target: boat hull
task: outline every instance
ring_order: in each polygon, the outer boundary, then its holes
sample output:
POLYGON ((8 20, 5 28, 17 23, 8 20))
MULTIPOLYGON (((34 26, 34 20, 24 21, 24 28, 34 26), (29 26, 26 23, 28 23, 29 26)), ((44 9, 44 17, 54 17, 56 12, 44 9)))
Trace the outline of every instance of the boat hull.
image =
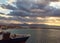
POLYGON ((6 40, 0 40, 0 43, 25 43, 29 37, 24 37, 22 38, 18 38, 6 40))

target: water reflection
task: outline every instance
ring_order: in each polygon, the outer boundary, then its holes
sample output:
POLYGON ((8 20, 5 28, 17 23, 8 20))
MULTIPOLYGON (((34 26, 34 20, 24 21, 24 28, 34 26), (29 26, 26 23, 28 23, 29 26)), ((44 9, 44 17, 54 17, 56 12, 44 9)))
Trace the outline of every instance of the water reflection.
POLYGON ((37 30, 33 29, 16 29, 10 30, 12 29, 6 31, 11 31, 9 32, 13 33, 26 34, 31 34, 31 36, 27 41, 26 43, 60 43, 60 30, 55 29, 57 30, 53 29, 35 29, 37 30))

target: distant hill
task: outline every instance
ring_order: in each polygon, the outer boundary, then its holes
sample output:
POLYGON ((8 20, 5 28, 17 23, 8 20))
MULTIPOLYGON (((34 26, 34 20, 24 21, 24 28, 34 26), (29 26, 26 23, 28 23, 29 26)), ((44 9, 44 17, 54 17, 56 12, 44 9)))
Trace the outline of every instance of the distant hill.
POLYGON ((0 25, 1 26, 5 26, 13 28, 19 27, 20 28, 27 28, 28 27, 34 29, 40 28, 43 29, 60 29, 60 26, 55 26, 43 24, 29 24, 31 25, 27 24, 3 24, 5 25, 0 25))

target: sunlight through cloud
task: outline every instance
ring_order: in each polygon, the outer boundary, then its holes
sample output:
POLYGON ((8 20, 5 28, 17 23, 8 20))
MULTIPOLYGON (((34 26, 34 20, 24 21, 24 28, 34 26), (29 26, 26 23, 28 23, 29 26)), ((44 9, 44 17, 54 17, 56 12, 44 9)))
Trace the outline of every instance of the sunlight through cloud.
POLYGON ((13 4, 11 3, 16 2, 16 0, 9 0, 7 1, 9 4, 13 4))
POLYGON ((2 8, 1 6, 0 8, 0 12, 4 13, 5 14, 11 13, 10 12, 10 10, 2 8))
POLYGON ((9 18, 10 16, 12 18, 14 16, 4 15, 0 14, 1 17, 9 18))
POLYGON ((50 2, 49 6, 51 6, 55 8, 60 9, 60 2, 50 2))

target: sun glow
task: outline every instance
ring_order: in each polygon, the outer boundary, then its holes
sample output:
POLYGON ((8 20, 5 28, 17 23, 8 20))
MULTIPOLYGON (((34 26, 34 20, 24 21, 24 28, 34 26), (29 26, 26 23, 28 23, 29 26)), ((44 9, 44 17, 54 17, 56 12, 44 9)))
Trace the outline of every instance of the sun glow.
POLYGON ((35 18, 39 20, 43 19, 44 18, 38 17, 35 18))
POLYGON ((31 18, 27 16, 27 17, 24 18, 30 19, 31 18))
POLYGON ((44 24, 51 25, 60 26, 60 17, 51 17, 47 18, 44 24))
POLYGON ((6 17, 4 18, 14 17, 12 16, 11 16, 0 14, 0 17, 6 17))
POLYGON ((26 23, 29 24, 33 24, 30 22, 26 23))

